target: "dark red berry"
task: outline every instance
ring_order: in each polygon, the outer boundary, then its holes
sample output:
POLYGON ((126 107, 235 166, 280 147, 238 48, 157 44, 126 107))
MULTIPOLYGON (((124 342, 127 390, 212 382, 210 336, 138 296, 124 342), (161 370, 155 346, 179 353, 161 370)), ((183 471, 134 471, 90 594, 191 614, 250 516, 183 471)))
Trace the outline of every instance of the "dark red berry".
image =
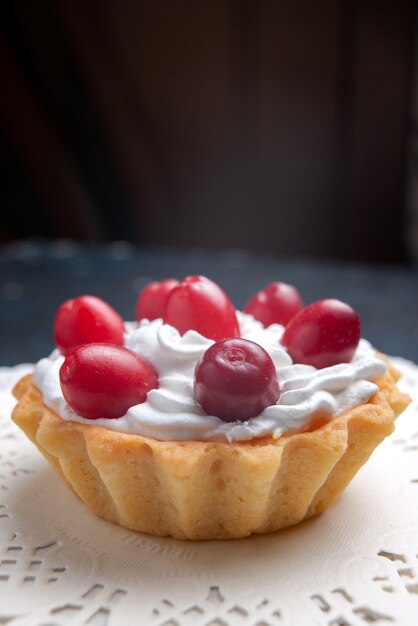
POLYGON ((130 407, 145 402, 149 391, 158 387, 158 380, 156 372, 148 361, 135 353, 123 347, 105 344, 97 344, 93 343, 80 346, 68 353, 60 369, 59 375, 62 392, 67 403, 76 413, 88 419, 108 418, 118 418, 125 414, 130 407))
POLYGON ((64 302, 57 311, 54 323, 54 332, 55 342, 60 352, 64 355, 77 346, 87 343, 99 342, 123 345, 124 337, 124 322, 120 315, 108 304, 99 298, 89 295, 85 295, 64 302))
POLYGON ((294 286, 280 282, 274 282, 258 292, 252 297, 244 309, 246 313, 251 314, 254 318, 262 323, 266 327, 274 323, 280 324, 285 326, 290 320, 295 315, 303 308, 303 303, 299 293, 294 286))
POLYGON ((182 334, 192 329, 206 337, 217 341, 230 337, 239 336, 239 327, 234 306, 222 289, 214 282, 203 276, 192 276, 186 278, 175 288, 171 291, 167 303, 164 318, 164 322, 173 326, 182 334))
POLYGON ((142 290, 137 299, 136 308, 136 319, 140 320, 145 318, 149 320, 153 320, 164 316, 165 309, 167 300, 169 295, 174 288, 179 284, 179 280, 169 278, 159 282, 153 282, 148 285, 142 290))
POLYGON ((269 354, 259 345, 251 341, 240 338, 231 338, 214 344, 205 351, 196 366, 195 372, 194 393, 196 402, 201 405, 207 414, 216 416, 227 422, 242 421, 258 415, 267 407, 276 403, 280 392, 275 366, 269 354))
POLYGON ((282 343, 286 348, 294 363, 312 365, 317 368, 323 368, 341 363, 350 362, 354 355, 360 339, 360 319, 357 313, 348 305, 336 299, 324 299, 316 302, 300 311, 288 324, 282 338, 282 343))

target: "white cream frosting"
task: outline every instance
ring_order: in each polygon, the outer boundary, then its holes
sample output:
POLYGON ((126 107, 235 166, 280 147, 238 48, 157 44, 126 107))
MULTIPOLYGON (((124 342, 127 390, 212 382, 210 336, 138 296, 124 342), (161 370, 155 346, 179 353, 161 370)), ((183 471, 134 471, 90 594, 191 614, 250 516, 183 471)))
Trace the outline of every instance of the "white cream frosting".
POLYGON ((50 356, 39 361, 35 368, 34 381, 43 394, 45 404, 64 419, 87 424, 93 424, 122 432, 136 434, 161 440, 242 441, 268 435, 276 438, 287 431, 304 427, 315 414, 330 418, 366 401, 379 389, 373 381, 386 371, 386 365, 378 358, 369 342, 361 338, 352 362, 321 369, 305 365, 294 365, 289 355, 280 343, 284 328, 276 323, 266 328, 251 316, 238 312, 241 336, 257 343, 267 350, 275 364, 281 392, 276 404, 268 407, 258 416, 243 422, 228 423, 215 416, 208 416, 195 401, 193 395, 194 368, 199 358, 213 342, 191 329, 182 336, 173 326, 163 324, 161 319, 126 324, 125 346, 149 360, 158 372, 160 388, 149 391, 146 402, 132 407, 122 418, 89 420, 77 415, 67 404, 60 388, 59 371, 64 358, 56 349, 50 356))

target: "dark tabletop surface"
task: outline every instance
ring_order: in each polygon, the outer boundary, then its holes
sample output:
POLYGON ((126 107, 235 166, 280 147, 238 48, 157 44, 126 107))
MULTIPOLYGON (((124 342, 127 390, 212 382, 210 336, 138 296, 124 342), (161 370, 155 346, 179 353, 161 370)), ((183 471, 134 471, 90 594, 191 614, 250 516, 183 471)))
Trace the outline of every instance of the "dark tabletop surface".
POLYGON ((193 250, 139 249, 123 242, 100 246, 82 246, 72 242, 59 241, 46 243, 19 242, 0 250, 0 365, 8 366, 23 362, 34 362, 53 350, 52 327, 55 311, 63 300, 82 294, 94 294, 106 300, 116 308, 125 319, 133 319, 136 295, 148 282, 169 277, 181 278, 191 274, 204 274, 218 282, 229 295, 237 307, 241 308, 253 293, 273 281, 279 280, 293 284, 299 289, 306 304, 322 298, 334 297, 347 302, 357 310, 362 320, 362 335, 387 354, 401 356, 418 362, 418 270, 400 266, 373 266, 307 259, 283 260, 247 254, 237 251, 226 251, 221 253, 193 250))

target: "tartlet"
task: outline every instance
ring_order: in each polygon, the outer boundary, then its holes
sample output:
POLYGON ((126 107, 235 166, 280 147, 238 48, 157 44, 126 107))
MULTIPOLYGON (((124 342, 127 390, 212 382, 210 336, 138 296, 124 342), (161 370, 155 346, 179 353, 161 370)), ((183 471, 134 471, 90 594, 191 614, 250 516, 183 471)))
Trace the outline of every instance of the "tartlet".
POLYGON ((320 425, 312 423, 310 429, 285 434, 278 438, 264 437, 242 442, 164 441, 65 420, 48 408, 29 374, 15 386, 14 393, 18 400, 12 418, 33 442, 65 482, 94 513, 105 519, 130 529, 155 535, 194 540, 243 538, 253 533, 265 533, 278 530, 298 523, 321 512, 332 504, 380 442, 393 431, 395 418, 409 404, 409 398, 396 388, 397 372, 389 363, 387 372, 376 381, 379 390, 369 401, 344 412, 320 425))

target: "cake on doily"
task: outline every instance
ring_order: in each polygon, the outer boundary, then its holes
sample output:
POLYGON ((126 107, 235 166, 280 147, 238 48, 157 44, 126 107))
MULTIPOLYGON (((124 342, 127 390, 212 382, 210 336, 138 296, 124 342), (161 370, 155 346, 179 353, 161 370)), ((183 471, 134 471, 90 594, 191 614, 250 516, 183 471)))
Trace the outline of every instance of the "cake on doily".
POLYGON ((67 302, 58 310, 54 331, 58 350, 37 364, 34 374, 24 377, 13 390, 19 401, 12 417, 64 480, 95 514, 127 528, 156 535, 196 540, 235 538, 278 530, 320 513, 335 500, 381 441, 393 431, 395 418, 407 405, 410 399, 396 388, 397 371, 360 336, 359 317, 349 306, 335 300, 323 300, 304 308, 295 289, 277 282, 253 296, 244 313, 237 312, 221 288, 203 277, 189 277, 180 283, 172 279, 148 286, 138 297, 137 322, 124 324, 114 310, 100 300, 87 295, 67 302))

